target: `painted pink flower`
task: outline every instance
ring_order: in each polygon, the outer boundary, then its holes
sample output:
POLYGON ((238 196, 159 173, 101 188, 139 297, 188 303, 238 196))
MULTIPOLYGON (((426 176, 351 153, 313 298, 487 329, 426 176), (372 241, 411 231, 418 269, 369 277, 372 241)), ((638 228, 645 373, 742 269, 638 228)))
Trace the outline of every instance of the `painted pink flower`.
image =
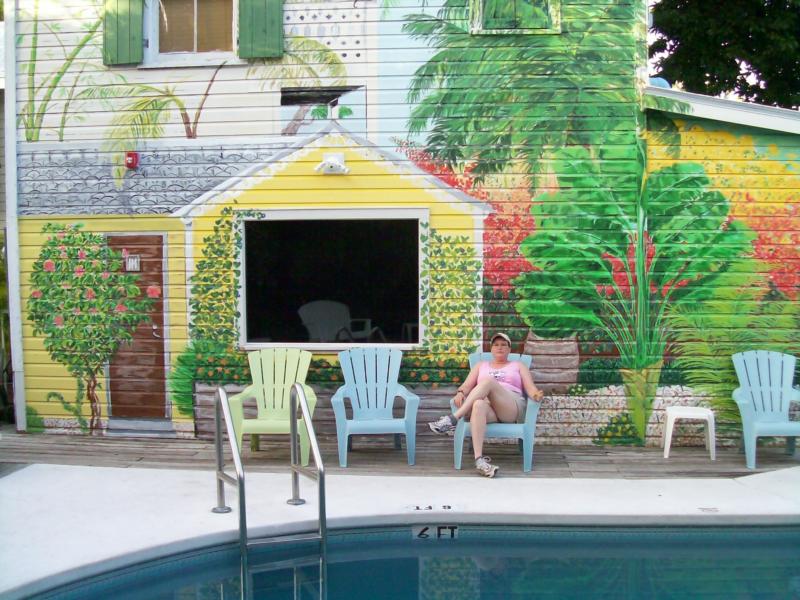
POLYGON ((56 237, 59 239, 64 239, 64 238, 66 235, 66 233, 62 231, 63 232, 58 232, 56 237))
POLYGON ((54 272, 55 270, 55 264, 53 260, 47 259, 43 264, 43 270, 47 272, 54 272))
POLYGON ((96 294, 94 290, 90 288, 86 290, 85 294, 85 298, 88 300, 92 300, 96 298, 96 294))
POLYGON ((123 248, 121 253, 123 258, 127 258, 129 255, 127 248, 123 248))
POLYGON ((98 312, 97 308, 93 307, 92 307, 87 311, 91 314, 97 314, 98 312))
POLYGON ((75 277, 76 276, 80 276, 84 274, 85 273, 85 269, 84 267, 79 265, 74 270, 75 277))
POLYGON ((81 314, 81 309, 77 307, 73 310, 73 314, 76 315, 76 316, 81 314))
POLYGON ((146 293, 148 298, 155 299, 159 298, 161 295, 161 288, 156 285, 151 285, 146 288, 146 293))
POLYGON ((87 256, 85 251, 83 250, 79 250, 78 254, 78 258, 81 259, 85 259, 86 257, 87 256))
POLYGON ((64 319, 62 315, 56 315, 53 320, 54 324, 58 327, 63 327, 64 323, 64 319))
POLYGON ((128 310, 126 306, 124 304, 120 303, 118 304, 117 304, 114 310, 115 312, 119 313, 123 313, 127 311, 128 310))
POLYGON ((42 291, 37 289, 38 290, 33 290, 31 294, 31 297, 37 299, 42 297, 42 291))
POLYGON ((94 268, 96 268, 99 266, 100 262, 98 260, 94 260, 91 262, 91 266, 94 268))
POLYGON ((101 275, 102 279, 107 280, 110 276, 110 272, 106 271, 104 271, 101 275))

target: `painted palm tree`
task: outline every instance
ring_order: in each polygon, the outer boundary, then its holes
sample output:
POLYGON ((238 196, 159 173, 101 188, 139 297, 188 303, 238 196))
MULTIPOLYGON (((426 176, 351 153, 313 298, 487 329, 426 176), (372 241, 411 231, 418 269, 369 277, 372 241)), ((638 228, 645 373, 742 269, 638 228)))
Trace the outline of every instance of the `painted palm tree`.
POLYGON ((542 172, 541 159, 551 150, 567 144, 582 144, 592 148, 611 143, 633 145, 636 117, 632 101, 635 96, 633 72, 636 24, 644 5, 612 5, 596 8, 598 12, 580 32, 567 35, 470 35, 470 6, 463 0, 446 0, 437 15, 415 14, 406 17, 405 31, 436 49, 434 55, 415 72, 408 94, 408 101, 414 105, 409 124, 410 135, 427 132, 426 149, 437 159, 456 169, 470 163, 476 176, 500 172, 521 161, 526 172, 534 177, 542 172), (591 120, 593 127, 581 126, 591 120))
MULTIPOLYGON (((345 85, 347 76, 346 67, 337 54, 324 44, 314 39, 302 37, 291 37, 286 40, 286 52, 280 61, 262 59, 251 66, 248 70, 248 76, 262 81, 262 88, 268 86, 273 89, 281 87, 300 88, 340 87, 345 85)), ((300 105, 291 122, 283 129, 282 134, 289 135, 297 133, 313 106, 309 105, 300 105)))
POLYGON ((639 143, 636 176, 622 177, 616 186, 604 185, 595 161, 584 147, 559 150, 555 163, 560 190, 537 197, 533 209, 538 229, 521 244, 521 251, 536 269, 515 279, 520 300, 515 307, 531 328, 545 335, 562 335, 582 325, 601 329, 619 352, 627 403, 641 442, 644 438, 666 347, 672 336, 667 319, 670 309, 708 297, 717 280, 751 249, 752 232, 743 224, 729 218, 729 202, 720 192, 708 190, 709 180, 700 164, 679 163, 648 174, 645 170, 645 144, 639 143))

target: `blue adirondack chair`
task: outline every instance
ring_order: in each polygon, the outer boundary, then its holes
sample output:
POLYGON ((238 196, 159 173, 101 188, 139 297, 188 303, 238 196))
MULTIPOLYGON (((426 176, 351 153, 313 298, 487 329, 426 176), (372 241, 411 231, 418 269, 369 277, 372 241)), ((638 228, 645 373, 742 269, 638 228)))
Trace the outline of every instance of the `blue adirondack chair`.
POLYGON ((769 436, 789 436, 787 451, 793 454, 795 445, 794 436, 800 436, 800 421, 789 421, 789 406, 792 401, 800 401, 800 390, 792 387, 796 361, 795 356, 769 351, 749 351, 735 354, 732 358, 739 382, 739 387, 732 394, 741 414, 743 429, 743 436, 747 467, 753 469, 756 465, 756 442, 758 437, 769 436))
MULTIPOLYGON (((515 438, 519 440, 519 444, 523 457, 523 469, 525 473, 532 470, 535 429, 540 403, 528 398, 524 423, 492 423, 487 425, 485 438, 515 438)), ((461 469, 464 438, 471 435, 470 424, 463 418, 458 421, 454 435, 454 463, 456 469, 461 469)), ((493 360, 490 352, 477 351, 469 356, 470 369, 482 361, 493 360)), ((508 357, 508 361, 520 361, 530 370, 532 356, 512 353, 508 357)), ((451 399, 451 409, 454 413, 457 408, 451 399)))
POLYGON ((403 353, 398 349, 375 348, 355 348, 338 354, 345 382, 336 392, 331 400, 336 422, 340 466, 346 467, 350 435, 395 433, 395 445, 399 448, 399 435, 406 434, 408 464, 413 466, 415 458, 416 417, 420 398, 398 383, 398 376, 403 353), (393 418, 393 406, 397 395, 405 400, 405 418, 393 418), (352 410, 352 419, 346 419, 345 398, 349 399, 352 410))

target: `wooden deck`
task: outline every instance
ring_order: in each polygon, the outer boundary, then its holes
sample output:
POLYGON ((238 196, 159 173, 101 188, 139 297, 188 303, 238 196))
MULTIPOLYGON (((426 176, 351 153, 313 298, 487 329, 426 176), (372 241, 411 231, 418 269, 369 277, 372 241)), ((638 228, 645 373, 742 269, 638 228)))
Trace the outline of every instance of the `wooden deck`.
MULTIPOLYGON (((783 447, 758 448, 758 470, 746 470, 744 455, 735 449, 718 448, 716 461, 711 461, 703 447, 672 447, 670 459, 664 459, 660 448, 536 445, 534 453, 534 470, 527 475, 522 472, 521 458, 515 446, 496 442, 487 444, 486 451, 501 468, 501 475, 505 477, 563 478, 658 478, 735 477, 800 465, 800 451, 793 456, 786 454, 783 447)), ((123 468, 214 469, 214 444, 208 441, 152 438, 116 438, 45 434, 17 434, 11 426, 5 425, 0 430, 0 474, 21 465, 38 463, 123 468)), ((417 438, 417 465, 407 466, 405 448, 395 451, 391 437, 361 436, 355 438, 347 470, 338 466, 335 436, 323 435, 319 440, 327 473, 345 473, 350 475, 475 476, 471 463, 471 452, 467 446, 464 451, 464 468, 460 471, 453 470, 453 439, 422 431, 417 438)), ((247 443, 244 455, 245 470, 257 472, 287 472, 289 456, 286 438, 262 436, 261 451, 251 452, 247 443)))

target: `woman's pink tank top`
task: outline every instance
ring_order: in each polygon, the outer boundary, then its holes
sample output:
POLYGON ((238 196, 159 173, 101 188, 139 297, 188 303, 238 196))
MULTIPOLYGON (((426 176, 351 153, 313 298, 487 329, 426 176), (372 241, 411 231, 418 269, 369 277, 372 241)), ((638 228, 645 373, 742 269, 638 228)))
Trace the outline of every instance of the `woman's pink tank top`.
POLYGON ((505 387, 510 390, 522 396, 522 387, 521 376, 519 370, 519 366, 517 362, 509 362, 506 366, 501 369, 492 368, 489 361, 484 361, 479 364, 478 382, 482 381, 488 377, 492 377, 505 387))

